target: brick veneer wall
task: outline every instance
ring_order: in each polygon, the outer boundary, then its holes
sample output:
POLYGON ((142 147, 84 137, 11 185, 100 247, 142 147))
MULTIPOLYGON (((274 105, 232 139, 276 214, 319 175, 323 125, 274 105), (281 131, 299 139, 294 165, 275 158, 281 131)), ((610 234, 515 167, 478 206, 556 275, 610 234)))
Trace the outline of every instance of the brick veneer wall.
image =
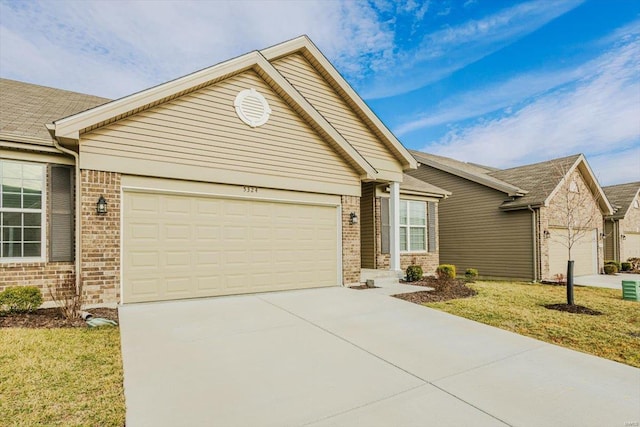
MULTIPOLYGON (((433 276, 439 263, 439 251, 433 252, 409 253, 400 253, 400 260, 401 268, 404 272, 409 265, 420 265, 425 275, 433 276)), ((381 207, 380 198, 375 198, 375 203, 376 257, 376 268, 388 270, 390 263, 390 254, 381 254, 381 218, 380 211, 381 207)), ((436 202, 436 233, 438 229, 438 205, 436 202)), ((439 236, 436 234, 436 248, 439 248, 439 236)))
MULTIPOLYGON (((40 289, 46 303, 52 301, 49 289, 61 288, 75 283, 75 262, 14 262, 12 263, 0 263, 0 292, 11 286, 35 286, 40 289)), ((46 212, 43 233, 46 230, 48 237, 50 214, 48 211, 48 205, 45 205, 46 212)), ((45 181, 47 185, 46 195, 50 195, 50 182, 48 174, 48 168, 45 168, 45 181)), ((49 238, 47 237, 45 244, 45 253, 47 258, 49 253, 49 238)))
POLYGON ((342 214, 342 262, 343 284, 347 286, 359 284, 360 278, 361 263, 360 244, 360 224, 350 224, 350 213, 355 212, 360 218, 360 198, 355 196, 341 196, 342 214))
MULTIPOLYGON (((619 232, 623 235, 635 234, 640 233, 640 208, 633 208, 633 201, 624 218, 624 219, 619 220, 619 232)), ((617 236, 620 246, 620 261, 627 261, 628 257, 637 256, 633 254, 629 244, 628 245, 628 240, 623 240, 621 236, 617 236)), ((640 201, 640 195, 634 199, 640 201)))
POLYGON ((121 175, 117 173, 89 170, 81 170, 82 201, 82 241, 81 280, 83 285, 84 305, 93 306, 118 303, 120 298, 120 209, 121 175), (97 215, 96 210, 96 203, 100 196, 104 196, 108 204, 108 211, 106 215, 97 215))
MULTIPOLYGON (((567 227, 566 208, 563 210, 563 197, 566 202, 566 196, 568 189, 568 184, 561 187, 554 197, 550 202, 548 207, 541 207, 539 210, 539 223, 538 236, 540 256, 540 276, 542 280, 554 280, 553 274, 550 272, 549 247, 550 240, 543 237, 543 232, 551 227, 567 227)), ((585 200, 582 207, 576 211, 576 224, 586 224, 589 230, 597 229, 597 236, 600 236, 603 231, 603 221, 601 212, 598 205, 598 201, 592 195, 581 174, 576 170, 566 182, 576 181, 580 194, 589 195, 585 200)), ((604 264, 604 247, 602 239, 598 237, 597 245, 598 255, 598 272, 604 264)))

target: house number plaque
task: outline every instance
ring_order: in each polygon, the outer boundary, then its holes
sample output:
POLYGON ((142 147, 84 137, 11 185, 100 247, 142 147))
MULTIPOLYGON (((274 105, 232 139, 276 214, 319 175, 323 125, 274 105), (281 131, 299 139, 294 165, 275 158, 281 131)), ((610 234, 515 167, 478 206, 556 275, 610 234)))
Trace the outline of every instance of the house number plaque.
POLYGON ((250 186, 244 186, 243 189, 245 193, 257 193, 258 191, 258 187, 250 186))

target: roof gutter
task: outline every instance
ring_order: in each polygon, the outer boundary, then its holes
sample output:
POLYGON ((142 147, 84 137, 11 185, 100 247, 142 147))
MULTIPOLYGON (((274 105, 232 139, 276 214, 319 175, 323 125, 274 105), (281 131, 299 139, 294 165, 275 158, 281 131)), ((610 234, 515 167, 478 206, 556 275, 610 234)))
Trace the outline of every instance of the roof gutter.
POLYGON ((61 146, 57 136, 55 136, 55 125, 51 124, 45 125, 53 137, 53 146, 62 153, 70 156, 74 158, 75 172, 75 210, 74 214, 75 226, 75 279, 76 293, 78 297, 81 290, 81 257, 82 253, 81 236, 81 188, 79 158, 79 154, 74 151, 61 146))

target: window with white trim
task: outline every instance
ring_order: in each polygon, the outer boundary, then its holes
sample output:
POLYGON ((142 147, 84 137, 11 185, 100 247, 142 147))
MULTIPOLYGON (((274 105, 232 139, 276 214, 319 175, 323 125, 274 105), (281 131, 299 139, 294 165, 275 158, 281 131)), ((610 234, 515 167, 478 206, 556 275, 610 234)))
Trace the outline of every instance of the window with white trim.
POLYGON ((43 207, 45 166, 40 164, 0 160, 0 261, 39 259, 43 258, 44 248, 44 211, 43 207))
POLYGON ((425 252, 427 248, 427 203, 422 201, 418 201, 400 200, 400 248, 401 252, 425 252))

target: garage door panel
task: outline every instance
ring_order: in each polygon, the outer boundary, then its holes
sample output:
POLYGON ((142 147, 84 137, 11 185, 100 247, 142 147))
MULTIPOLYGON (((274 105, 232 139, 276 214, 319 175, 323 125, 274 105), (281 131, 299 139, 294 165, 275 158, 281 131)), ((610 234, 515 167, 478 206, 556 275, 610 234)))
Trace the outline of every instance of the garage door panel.
POLYGON ((334 286, 338 284, 338 222, 337 206, 330 206, 189 196, 173 194, 130 192, 125 190, 123 208, 123 302, 135 302, 234 294, 322 286, 334 286))
MULTIPOLYGON (((589 230, 578 239, 573 245, 571 249, 571 256, 574 261, 574 275, 578 276, 582 275, 597 274, 597 249, 596 230, 589 230)), ((566 275, 568 255, 568 250, 566 246, 567 238, 567 229, 559 229, 550 229, 549 252, 549 267, 550 277, 559 274, 566 275)))

